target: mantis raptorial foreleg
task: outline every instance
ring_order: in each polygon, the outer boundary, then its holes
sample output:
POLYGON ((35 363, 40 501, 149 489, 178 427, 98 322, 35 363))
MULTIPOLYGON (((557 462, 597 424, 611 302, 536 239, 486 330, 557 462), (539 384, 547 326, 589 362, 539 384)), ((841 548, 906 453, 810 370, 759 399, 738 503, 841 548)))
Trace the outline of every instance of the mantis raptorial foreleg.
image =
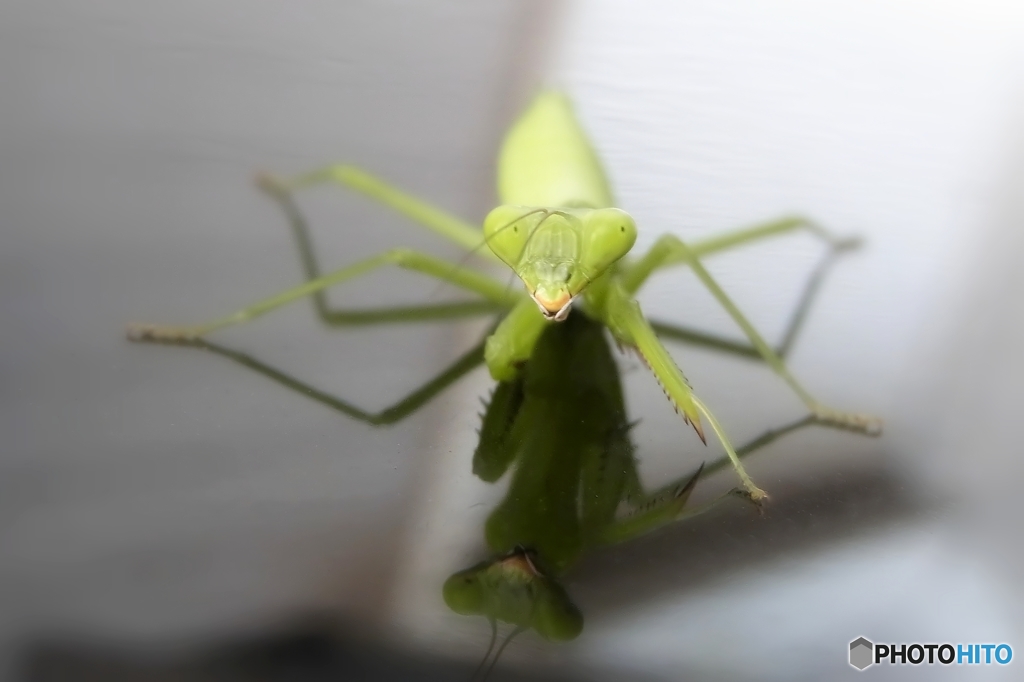
POLYGON ((498 325, 492 335, 487 339, 485 347, 485 360, 493 379, 500 381, 508 381, 514 378, 523 364, 529 359, 544 328, 549 322, 543 318, 533 301, 524 297, 519 302, 498 325))
MULTIPOLYGON (((649 264, 648 275, 656 268, 658 263, 682 262, 689 266, 700 280, 741 329, 762 358, 790 387, 811 411, 815 415, 824 422, 830 422, 842 427, 870 434, 878 434, 881 429, 880 421, 870 416, 841 412, 824 406, 805 389, 790 372, 784 362, 768 344, 704 267, 691 247, 674 235, 662 235, 640 262, 649 264)), ((642 283, 642 278, 636 285, 642 283)))
POLYGON ((179 341, 200 338, 215 330, 250 321, 295 300, 321 291, 327 287, 364 275, 385 265, 393 265, 409 270, 416 271, 475 293, 494 304, 510 306, 515 304, 521 297, 508 291, 506 285, 484 274, 464 268, 460 268, 445 260, 409 249, 392 249, 287 290, 221 318, 193 327, 169 327, 146 325, 133 325, 129 327, 128 337, 137 341, 179 341))
POLYGON ((650 324, 641 313, 638 303, 630 297, 621 286, 613 284, 609 288, 604 310, 605 322, 619 342, 636 348, 674 406, 694 428, 702 440, 706 441, 702 425, 702 417, 707 420, 726 453, 749 495, 756 502, 767 497, 766 493, 754 484, 740 461, 723 429, 714 416, 693 393, 687 381, 670 355, 658 339, 650 324))
POLYGON ((688 382, 658 338, 650 324, 643 315, 637 302, 628 296, 620 286, 611 286, 605 301, 604 320, 618 342, 635 348, 658 380, 667 396, 676 408, 694 428, 702 440, 706 442, 698 410, 688 382))

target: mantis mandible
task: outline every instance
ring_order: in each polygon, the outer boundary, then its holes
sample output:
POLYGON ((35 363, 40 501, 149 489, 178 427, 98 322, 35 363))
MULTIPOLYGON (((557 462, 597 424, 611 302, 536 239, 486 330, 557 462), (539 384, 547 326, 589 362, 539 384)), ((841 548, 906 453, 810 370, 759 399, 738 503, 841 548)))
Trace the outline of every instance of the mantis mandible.
POLYGON ((423 202, 350 165, 334 165, 292 178, 260 177, 261 186, 285 205, 292 190, 329 182, 346 186, 394 209, 471 252, 478 250, 483 257, 503 262, 522 280, 526 291, 513 291, 486 273, 410 249, 394 249, 321 276, 307 263, 307 282, 211 322, 191 327, 132 325, 127 333, 131 340, 203 345, 210 332, 249 321, 297 299, 312 295, 323 319, 341 324, 362 318, 419 320, 449 318, 497 309, 508 311, 486 341, 482 355, 493 379, 511 381, 529 359, 546 325, 564 322, 573 306, 608 329, 619 346, 636 350, 675 408, 705 443, 705 420, 721 444, 751 501, 761 502, 767 494, 750 479, 719 421, 693 391, 634 297, 652 274, 673 265, 687 265, 744 333, 754 350, 795 393, 818 423, 870 434, 880 433, 881 421, 865 415, 843 412, 826 407, 807 391, 704 267, 701 258, 745 243, 800 230, 808 231, 838 250, 849 244, 802 217, 789 217, 688 243, 672 234, 663 235, 642 257, 626 258, 636 239, 636 226, 629 214, 617 208, 596 152, 578 123, 566 95, 548 91, 539 95, 508 132, 498 160, 498 192, 501 204, 485 218, 482 230, 423 202), (388 265, 393 265, 440 280, 479 296, 478 302, 384 310, 376 314, 327 310, 321 294, 325 289, 388 265))

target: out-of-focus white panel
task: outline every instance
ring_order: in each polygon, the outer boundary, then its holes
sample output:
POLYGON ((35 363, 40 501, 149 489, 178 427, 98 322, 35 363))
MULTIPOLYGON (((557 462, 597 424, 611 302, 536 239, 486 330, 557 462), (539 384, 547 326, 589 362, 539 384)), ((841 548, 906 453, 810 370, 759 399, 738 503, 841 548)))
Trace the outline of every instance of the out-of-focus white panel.
MULTIPOLYGON (((569 89, 609 168, 622 206, 635 214, 641 227, 640 250, 664 230, 693 237, 791 212, 805 213, 838 233, 864 235, 867 247, 835 269, 794 361, 806 384, 845 404, 879 410, 892 420, 900 412, 908 366, 916 363, 950 312, 948 295, 965 286, 964 258, 978 250, 1005 159, 1011 97, 1020 83, 1021 29, 1024 13, 1016 3, 808 2, 631 3, 601 0, 576 4, 552 83, 569 89)), ((781 328, 795 291, 818 251, 808 238, 754 247, 712 261, 713 270, 770 338, 781 328)), ((714 303, 684 277, 660 277, 642 296, 648 312, 730 331, 735 329, 714 303)))
MULTIPOLYGON (((729 575, 715 591, 600 625, 600 634, 577 653, 586 660, 602 656, 670 676, 683 667, 759 679, 820 679, 845 672, 845 642, 859 635, 914 637, 989 637, 1011 642, 1019 632, 1019 550, 1005 542, 1020 524, 1019 483, 1023 474, 1014 422, 1023 374, 1020 302, 1024 287, 1013 263, 1019 250, 1024 67, 1024 6, 1011 2, 807 2, 632 3, 600 0, 575 4, 551 83, 569 90, 610 171, 622 207, 634 214, 641 228, 640 250, 665 230, 689 239, 786 213, 803 212, 837 233, 863 235, 867 245, 832 272, 791 363, 810 390, 838 407, 868 409, 885 416, 888 430, 876 447, 919 493, 949 513, 839 550, 749 575, 729 575), (901 569, 906 590, 886 600, 851 601, 843 586, 858 579, 881 589, 901 569), (804 659, 764 659, 769 651, 805 644, 804 659), (787 607, 789 618, 750 612, 773 604, 787 607), (961 595, 937 605, 927 599, 940 594, 961 595)), ((769 339, 775 338, 820 248, 806 235, 709 259, 709 267, 769 339)), ((750 432, 796 405, 767 373, 702 363, 701 354, 683 349, 676 357, 735 432, 750 432)), ((640 297, 647 313, 731 333, 735 327, 690 276, 658 277, 640 297)), ((632 409, 650 421, 661 396, 640 391, 632 409)), ((647 444, 652 451, 671 450, 667 440, 647 444)))

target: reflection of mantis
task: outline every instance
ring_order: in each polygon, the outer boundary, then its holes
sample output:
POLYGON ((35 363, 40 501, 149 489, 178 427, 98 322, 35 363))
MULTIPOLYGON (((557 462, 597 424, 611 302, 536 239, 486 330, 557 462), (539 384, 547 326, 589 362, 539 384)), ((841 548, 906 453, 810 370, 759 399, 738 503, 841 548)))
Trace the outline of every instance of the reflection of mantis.
POLYGON ((708 421, 729 457, 751 499, 758 502, 766 496, 749 477, 717 420, 695 395, 633 297, 653 271, 680 263, 689 266, 745 333, 755 351, 791 387, 819 422, 865 432, 878 432, 880 423, 868 417, 838 412, 823 406, 792 376, 783 361, 739 311, 698 260, 702 256, 757 239, 801 229, 809 230, 835 247, 844 244, 806 219, 788 218, 689 244, 666 234, 643 256, 635 260, 622 260, 635 242, 636 227, 629 215, 614 207, 604 172, 563 95, 548 93, 540 95, 509 132, 499 160, 498 183, 502 204, 484 220, 483 232, 415 199, 350 166, 333 166, 288 180, 263 178, 262 185, 289 208, 289 189, 330 181, 349 186, 399 211, 472 251, 485 243, 491 248, 482 252, 508 264, 525 283, 529 296, 514 292, 485 274, 407 249, 392 250, 320 277, 310 252, 304 249, 308 282, 220 319, 192 328, 133 326, 128 335, 136 341, 195 342, 216 329, 253 319, 298 298, 316 293, 317 309, 325 320, 341 323, 379 319, 436 319, 480 311, 481 306, 503 308, 509 311, 486 342, 483 356, 494 379, 512 380, 531 355, 547 322, 565 320, 574 301, 581 299, 585 314, 605 325, 619 344, 637 349, 673 404, 704 440, 702 416, 708 421), (421 272, 481 296, 482 302, 354 313, 328 310, 320 293, 327 287, 361 275, 387 264, 421 272))
MULTIPOLYGON (((618 370, 600 324, 584 315, 571 315, 564 324, 549 326, 542 334, 527 365, 514 380, 499 383, 484 414, 479 443, 473 458, 473 472, 482 480, 495 483, 512 466, 516 467, 505 498, 491 513, 484 528, 487 544, 497 557, 452 575, 444 584, 444 599, 452 610, 465 615, 484 615, 492 624, 492 642, 477 671, 482 671, 496 642, 498 620, 516 626, 492 660, 492 668, 505 645, 519 632, 531 628, 549 640, 573 640, 582 630, 583 618, 558 580, 588 548, 622 542, 679 519, 697 514, 729 495, 693 509, 685 505, 702 471, 712 472, 729 464, 727 457, 651 492, 644 491, 637 471, 618 370)), ((736 451, 741 458, 786 433, 817 422, 813 415, 768 432, 736 451)), ((730 493, 749 494, 740 487, 730 493)))
POLYGON ((207 324, 189 328, 133 326, 128 333, 133 340, 193 344, 224 355, 354 417, 375 424, 391 423, 407 415, 483 361, 499 384, 486 413, 473 471, 485 481, 496 481, 515 461, 515 473, 508 495, 487 521, 487 541, 499 557, 451 576, 443 590, 449 606, 459 612, 481 614, 554 639, 575 638, 582 626, 582 617, 556 579, 588 547, 622 541, 693 512, 683 509, 700 471, 649 495, 640 489, 617 371, 601 326, 607 327, 620 346, 636 348, 674 405, 703 439, 702 416, 724 446, 726 456, 708 469, 732 464, 741 479, 743 495, 757 503, 765 496, 744 471, 740 457, 784 433, 813 423, 871 433, 881 428, 877 420, 823 408, 790 374, 781 357, 791 341, 817 283, 813 281, 778 353, 768 345, 705 270, 699 258, 741 244, 802 229, 823 238, 835 252, 850 245, 802 218, 786 218, 688 244, 666 234, 640 259, 623 260, 635 241, 635 226, 628 214, 614 208, 603 171, 563 95, 542 94, 509 133, 499 161, 499 191, 503 202, 484 221, 483 232, 413 198, 350 166, 334 166, 289 180, 262 178, 261 185, 282 204, 295 229, 308 282, 207 324), (484 344, 476 346, 438 377, 391 408, 374 415, 305 385, 247 356, 204 340, 209 332, 252 319, 309 294, 321 319, 334 325, 433 320, 499 312, 508 313, 484 344), (290 196, 291 189, 329 181, 339 182, 393 208, 468 249, 490 246, 482 255, 504 261, 524 281, 528 297, 483 274, 406 248, 393 250, 321 276, 302 219, 290 196), (764 359, 809 408, 811 415, 735 450, 706 406, 697 398, 659 340, 661 335, 764 359), (689 266, 745 333, 750 346, 687 330, 647 322, 633 297, 652 272, 677 263, 689 266), (420 272, 477 294, 479 301, 370 310, 332 310, 327 305, 322 290, 388 264, 420 272), (584 315, 568 315, 573 301, 581 302, 584 315))

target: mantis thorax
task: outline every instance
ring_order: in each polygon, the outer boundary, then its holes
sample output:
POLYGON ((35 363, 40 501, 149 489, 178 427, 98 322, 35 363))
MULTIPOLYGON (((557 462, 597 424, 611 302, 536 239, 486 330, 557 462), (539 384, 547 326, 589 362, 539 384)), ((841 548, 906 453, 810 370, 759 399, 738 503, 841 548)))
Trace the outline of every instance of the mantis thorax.
POLYGON ((515 271, 545 316, 556 321, 564 320, 574 299, 631 249, 636 239, 636 224, 627 213, 615 208, 550 208, 504 205, 496 208, 486 218, 484 224, 485 238, 492 251, 515 271))

